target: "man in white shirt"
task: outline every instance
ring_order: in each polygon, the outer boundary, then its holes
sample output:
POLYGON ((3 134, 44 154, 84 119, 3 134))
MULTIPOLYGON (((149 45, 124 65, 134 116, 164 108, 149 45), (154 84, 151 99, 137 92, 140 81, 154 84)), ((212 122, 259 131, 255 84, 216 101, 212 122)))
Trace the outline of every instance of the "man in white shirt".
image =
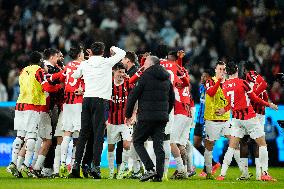
POLYGON ((102 148, 103 150, 104 132, 105 128, 104 124, 106 120, 105 115, 106 107, 107 109, 108 100, 111 100, 112 90, 112 67, 117 63, 123 58, 125 57, 126 53, 125 51, 119 48, 114 46, 110 48, 111 54, 115 54, 107 59, 103 57, 105 47, 104 43, 100 42, 95 42, 91 47, 91 55, 89 59, 81 63, 77 70, 73 73, 72 77, 77 78, 83 77, 85 84, 85 89, 82 107, 81 120, 81 128, 76 149, 75 162, 72 171, 72 173, 68 176, 77 178, 80 177, 80 165, 84 151, 85 145, 93 129, 94 142, 93 147, 93 160, 94 166, 91 171, 91 175, 96 179, 100 179, 100 167, 102 148))

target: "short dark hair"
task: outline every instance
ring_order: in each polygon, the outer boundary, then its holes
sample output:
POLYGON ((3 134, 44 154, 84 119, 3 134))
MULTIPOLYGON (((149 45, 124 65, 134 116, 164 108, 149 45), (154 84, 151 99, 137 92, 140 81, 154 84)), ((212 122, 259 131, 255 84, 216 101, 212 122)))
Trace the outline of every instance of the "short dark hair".
POLYGON ((45 49, 43 53, 44 57, 44 59, 48 60, 51 56, 53 56, 58 53, 60 52, 56 49, 50 48, 47 49, 45 49))
POLYGON ((41 62, 42 58, 42 54, 41 53, 37 51, 34 51, 30 54, 29 59, 31 64, 39 64, 41 62))
POLYGON ((125 65, 124 67, 123 63, 119 62, 115 64, 112 69, 115 71, 122 69, 125 69, 126 71, 125 65))
POLYGON ((215 76, 214 75, 214 71, 211 69, 206 69, 202 72, 207 74, 211 77, 215 76))
POLYGON ((77 59, 78 55, 83 51, 83 47, 79 44, 75 44, 77 45, 73 45, 70 49, 68 53, 71 58, 73 59, 77 59))
POLYGON ((156 50, 155 55, 160 58, 165 58, 168 54, 168 50, 169 52, 168 47, 168 46, 163 44, 162 45, 158 45, 157 49, 156 50))
POLYGON ((236 73, 238 71, 238 67, 236 63, 233 61, 231 61, 227 63, 226 66, 226 71, 228 75, 232 75, 236 73))
POLYGON ((96 42, 91 45, 91 50, 94 56, 95 55, 102 55, 104 52, 105 48, 105 44, 102 42, 96 42))
POLYGON ((126 58, 127 58, 131 61, 129 62, 135 63, 136 57, 136 56, 135 52, 131 51, 127 51, 125 57, 126 58))
POLYGON ((177 52, 178 51, 171 51, 167 54, 173 56, 174 56, 176 60, 178 59, 177 52))
POLYGON ((250 61, 246 61, 244 64, 245 71, 246 70, 251 71, 255 70, 255 64, 254 63, 250 61))
POLYGON ((219 65, 225 65, 227 64, 223 61, 217 61, 215 68, 216 67, 219 65))

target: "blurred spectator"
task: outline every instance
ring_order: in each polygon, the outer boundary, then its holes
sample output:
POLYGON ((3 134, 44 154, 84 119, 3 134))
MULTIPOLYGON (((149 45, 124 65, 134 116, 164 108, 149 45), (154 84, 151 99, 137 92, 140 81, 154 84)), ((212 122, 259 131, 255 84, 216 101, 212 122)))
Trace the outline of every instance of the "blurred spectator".
POLYGON ((283 103, 284 97, 283 88, 282 88, 280 83, 278 82, 274 82, 272 86, 271 90, 269 94, 269 97, 272 102, 276 104, 283 103))
POLYGON ((2 80, 0 77, 0 102, 4 102, 8 100, 8 94, 6 88, 2 82, 2 80))
MULTIPOLYGON (((251 1, 231 1, 219 0, 218 5, 212 1, 169 1, 153 1, 123 0, 119 1, 99 0, 91 0, 71 1, 67 0, 35 1, 0 1, 0 72, 2 80, 8 91, 9 100, 13 100, 13 94, 17 94, 16 87, 15 65, 25 65, 25 55, 34 50, 42 51, 47 48, 57 48, 65 55, 75 41, 81 41, 88 49, 93 41, 104 41, 108 49, 114 44, 126 50, 135 51, 139 54, 146 51, 155 54, 155 50, 159 44, 167 44, 174 50, 184 49, 186 54, 184 61, 192 77, 193 85, 198 85, 201 73, 205 68, 213 67, 218 59, 245 61, 249 60, 257 64, 257 69, 272 86, 275 74, 284 70, 284 22, 283 3, 278 0, 267 1, 263 0, 251 1)), ((272 94, 277 94, 274 87, 272 94)))

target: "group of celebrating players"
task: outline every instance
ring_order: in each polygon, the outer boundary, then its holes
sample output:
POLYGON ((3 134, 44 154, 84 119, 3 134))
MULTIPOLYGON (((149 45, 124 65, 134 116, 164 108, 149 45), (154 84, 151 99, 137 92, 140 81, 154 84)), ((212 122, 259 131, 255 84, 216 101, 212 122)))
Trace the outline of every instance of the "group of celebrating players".
MULTIPOLYGON (((241 172, 240 180, 250 179, 251 175, 248 170, 248 160, 246 152, 247 135, 256 142, 256 180, 275 181, 268 173, 268 153, 265 140, 264 125, 265 105, 277 110, 277 106, 268 102, 266 90, 267 85, 263 78, 254 70, 253 64, 248 61, 245 65, 245 80, 238 78, 238 66, 233 62, 226 63, 218 61, 215 68, 215 75, 208 70, 204 71, 201 78, 200 95, 200 108, 194 125, 195 107, 190 92, 191 88, 189 75, 182 62, 184 51, 168 51, 162 44, 156 54, 160 59, 160 63, 170 74, 170 79, 173 85, 175 94, 175 101, 174 108, 170 114, 170 119, 165 129, 164 146, 165 155, 164 180, 168 179, 168 170, 171 153, 176 161, 176 170, 170 178, 177 179, 186 179, 196 174, 193 164, 193 146, 189 139, 191 128, 195 127, 194 134, 194 146, 205 158, 205 166, 200 175, 210 180, 221 165, 212 159, 212 152, 215 141, 224 136, 229 139, 229 146, 224 158, 220 176, 215 179, 224 180, 229 166, 234 156, 241 172)), ((92 47, 86 51, 89 56, 85 56, 83 47, 79 45, 73 45, 68 53, 72 60, 64 66, 62 52, 51 48, 44 50, 43 55, 35 50, 30 56, 30 64, 21 71, 19 78, 20 92, 15 109, 14 128, 17 132, 17 136, 13 143, 12 160, 6 170, 16 177, 21 178, 23 172, 29 177, 44 178, 72 177, 67 161, 69 143, 73 141, 72 156, 70 166, 74 163, 76 148, 76 144, 81 128, 81 116, 84 91, 84 78, 77 76, 76 71, 85 59, 94 56, 92 47)), ((112 56, 122 51, 124 56, 118 63, 113 66, 112 96, 109 105, 108 111, 103 114, 108 118, 105 124, 108 144, 108 155, 109 179, 140 178, 144 172, 142 164, 132 144, 132 132, 136 122, 137 104, 130 123, 125 121, 125 112, 128 96, 137 83, 144 70, 143 64, 149 53, 145 53, 139 60, 140 64, 137 64, 137 57, 134 52, 124 52, 121 48, 111 48, 112 56), (115 173, 115 147, 117 143, 116 155, 117 173, 115 173), (115 49, 119 49, 116 53, 115 49)), ((94 142, 90 137, 85 148, 84 157, 81 163, 83 177, 91 176, 100 180, 100 174, 94 174, 90 171, 92 166, 90 149, 94 142)), ((146 145, 150 152, 152 151, 150 138, 146 145)))

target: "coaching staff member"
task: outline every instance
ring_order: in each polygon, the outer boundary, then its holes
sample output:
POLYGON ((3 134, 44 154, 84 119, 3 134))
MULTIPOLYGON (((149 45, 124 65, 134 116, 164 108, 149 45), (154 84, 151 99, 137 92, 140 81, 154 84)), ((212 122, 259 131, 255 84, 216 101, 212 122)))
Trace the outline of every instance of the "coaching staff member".
POLYGON ((76 147, 75 162, 70 177, 80 177, 79 173, 80 165, 84 151, 85 145, 93 129, 94 144, 93 142, 93 162, 94 166, 91 172, 94 178, 99 179, 101 178, 100 173, 100 169, 101 155, 103 146, 105 125, 104 127, 105 119, 105 113, 107 106, 109 100, 111 100, 112 90, 112 67, 122 59, 126 55, 125 51, 119 48, 114 46, 110 48, 111 54, 115 54, 107 59, 103 57, 105 47, 104 43, 100 42, 96 42, 91 45, 92 56, 87 60, 81 63, 77 70, 72 74, 72 77, 77 78, 83 77, 85 84, 85 89, 83 101, 82 105, 81 120, 81 128, 77 146, 76 147))
POLYGON ((126 123, 130 125, 134 106, 136 101, 138 100, 138 122, 133 135, 133 143, 135 148, 147 171, 141 178, 140 181, 145 181, 152 179, 155 181, 161 181, 163 175, 165 154, 163 147, 163 142, 166 123, 169 121, 169 114, 173 107, 175 98, 174 95, 173 87, 170 81, 170 75, 160 64, 159 58, 155 56, 147 56, 145 63, 145 70, 138 82, 136 86, 131 93, 128 100, 126 112, 126 123), (154 165, 145 148, 143 143, 150 137, 152 138, 154 150, 156 157, 156 172, 154 169, 154 165))

